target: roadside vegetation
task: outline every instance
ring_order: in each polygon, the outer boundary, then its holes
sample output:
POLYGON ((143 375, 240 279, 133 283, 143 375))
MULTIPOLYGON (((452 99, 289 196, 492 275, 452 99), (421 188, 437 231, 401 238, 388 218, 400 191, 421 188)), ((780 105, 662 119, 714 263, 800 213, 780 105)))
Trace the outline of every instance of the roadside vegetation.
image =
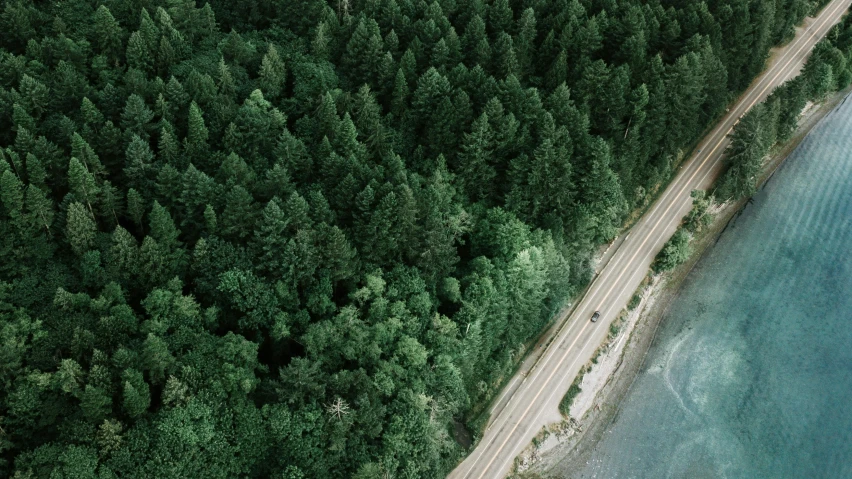
POLYGON ((684 218, 681 224, 670 239, 665 244, 652 265, 652 270, 657 273, 673 269, 681 264, 691 256, 692 252, 690 241, 693 235, 698 233, 713 221, 713 215, 708 213, 708 209, 713 203, 713 197, 707 197, 705 191, 695 190, 690 193, 693 200, 692 209, 684 218))
POLYGON ((585 368, 575 379, 563 397, 559 404, 559 410, 562 415, 567 418, 569 415, 570 408, 575 398, 582 390, 580 385, 584 376, 585 368))
POLYGON ((657 273, 673 269, 684 262, 692 253, 689 242, 690 234, 680 226, 666 243, 661 250, 652 266, 653 270, 657 273))
MULTIPOLYGON (((4 1, 0 24, 0 477, 29 478, 269 477, 310 478, 443 477, 464 453, 451 437, 451 421, 471 418, 488 400, 556 309, 588 282, 593 251, 616 234, 629 212, 647 203, 667 180, 687 149, 762 68, 770 46, 792 36, 794 24, 826 2, 791 0, 688 2, 576 0, 440 0, 191 2, 181 0, 36 2, 4 1)), ((846 66, 846 47, 819 55, 829 67, 807 75, 837 86, 846 66)))

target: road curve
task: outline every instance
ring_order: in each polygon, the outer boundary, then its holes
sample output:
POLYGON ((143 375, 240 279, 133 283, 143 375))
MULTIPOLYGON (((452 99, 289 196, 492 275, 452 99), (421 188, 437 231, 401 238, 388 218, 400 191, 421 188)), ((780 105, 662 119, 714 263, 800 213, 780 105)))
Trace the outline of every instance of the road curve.
POLYGON ((624 239, 611 259, 595 278, 588 292, 558 330, 536 366, 526 376, 514 378, 511 383, 522 382, 504 408, 499 410, 474 450, 448 477, 452 479, 489 479, 502 477, 509 473, 514 459, 546 424, 559 420, 558 404, 579 371, 608 333, 609 325, 623 308, 644 277, 655 256, 675 231, 681 220, 691 207, 690 191, 709 187, 721 170, 723 153, 729 142, 727 135, 741 116, 785 81, 797 75, 813 47, 844 14, 852 0, 833 0, 814 18, 808 18, 790 43, 776 52, 767 70, 758 77, 719 123, 700 143, 695 154, 684 163, 674 180, 624 239), (588 321, 594 311, 601 311, 601 317, 595 324, 588 321))

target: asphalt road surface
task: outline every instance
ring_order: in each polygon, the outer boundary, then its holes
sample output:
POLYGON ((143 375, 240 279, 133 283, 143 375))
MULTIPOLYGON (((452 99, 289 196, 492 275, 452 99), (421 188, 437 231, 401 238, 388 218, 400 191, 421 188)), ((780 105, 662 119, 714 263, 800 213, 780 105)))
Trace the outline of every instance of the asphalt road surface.
POLYGON ((558 404, 577 374, 606 336, 611 322, 624 307, 645 276, 655 256, 675 231, 682 218, 691 208, 690 191, 707 188, 721 171, 723 153, 730 140, 727 136, 738 119, 753 106, 764 99, 777 86, 797 75, 813 47, 844 14, 852 0, 833 0, 816 17, 807 19, 792 41, 773 55, 768 69, 756 79, 716 127, 702 140, 693 156, 684 163, 675 179, 623 240, 611 259, 595 278, 588 292, 561 327, 536 366, 526 375, 515 378, 511 383, 521 382, 505 406, 499 410, 473 452, 448 477, 452 479, 500 478, 509 473, 515 459, 545 425, 559 420, 558 404), (589 321, 595 311, 601 311, 601 316, 595 324, 589 321))

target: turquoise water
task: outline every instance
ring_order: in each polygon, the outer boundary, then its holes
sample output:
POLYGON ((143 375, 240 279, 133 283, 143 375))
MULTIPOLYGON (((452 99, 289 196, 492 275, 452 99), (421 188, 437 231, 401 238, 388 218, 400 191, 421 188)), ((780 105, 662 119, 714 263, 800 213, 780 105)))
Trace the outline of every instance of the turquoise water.
POLYGON ((852 236, 852 101, 847 101, 824 118, 727 230, 691 273, 679 297, 672 304, 639 376, 622 404, 618 415, 594 450, 585 471, 559 471, 565 477, 636 478, 852 478, 852 236))

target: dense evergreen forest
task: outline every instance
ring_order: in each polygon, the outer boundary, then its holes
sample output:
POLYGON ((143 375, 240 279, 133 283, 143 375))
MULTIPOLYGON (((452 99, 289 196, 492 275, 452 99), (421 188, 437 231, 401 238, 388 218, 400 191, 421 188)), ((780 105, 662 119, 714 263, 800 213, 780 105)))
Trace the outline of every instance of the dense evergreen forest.
POLYGON ((186 0, 7 0, 0 14, 0 476, 18 478, 425 478, 445 475, 464 451, 453 439, 451 419, 468 420, 489 399, 554 311, 588 282, 592 251, 615 235, 630 211, 647 205, 693 142, 762 68, 770 46, 790 37, 797 22, 821 5, 803 0, 252 0, 214 0, 201 6, 186 0))

